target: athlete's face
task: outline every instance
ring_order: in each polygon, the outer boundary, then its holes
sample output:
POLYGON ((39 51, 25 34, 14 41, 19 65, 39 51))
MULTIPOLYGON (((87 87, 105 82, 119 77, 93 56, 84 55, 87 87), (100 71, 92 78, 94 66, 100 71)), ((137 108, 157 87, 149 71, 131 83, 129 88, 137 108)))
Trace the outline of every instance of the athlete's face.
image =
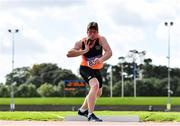
POLYGON ((89 29, 87 32, 88 37, 92 40, 94 40, 98 37, 98 33, 97 30, 93 29, 89 29))

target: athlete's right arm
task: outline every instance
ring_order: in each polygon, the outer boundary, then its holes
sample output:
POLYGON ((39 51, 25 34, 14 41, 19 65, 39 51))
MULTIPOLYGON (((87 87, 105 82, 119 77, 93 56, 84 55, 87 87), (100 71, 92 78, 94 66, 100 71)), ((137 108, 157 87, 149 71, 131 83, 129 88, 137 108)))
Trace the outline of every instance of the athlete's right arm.
POLYGON ((84 50, 80 49, 82 48, 82 43, 83 42, 80 41, 76 42, 75 47, 74 45, 74 49, 73 47, 69 52, 68 50, 67 57, 76 57, 84 54, 88 52, 89 50, 89 46, 85 41, 85 49, 84 50))

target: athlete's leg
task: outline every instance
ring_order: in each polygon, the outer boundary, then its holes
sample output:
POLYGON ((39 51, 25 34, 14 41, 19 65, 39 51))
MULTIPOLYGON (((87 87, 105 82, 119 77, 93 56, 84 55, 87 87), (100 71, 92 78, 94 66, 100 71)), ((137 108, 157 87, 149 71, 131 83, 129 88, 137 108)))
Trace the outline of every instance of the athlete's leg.
POLYGON ((96 103, 96 97, 101 95, 102 93, 102 78, 100 74, 100 73, 99 69, 97 72, 97 70, 93 70, 87 67, 82 67, 81 65, 80 69, 80 73, 83 78, 89 85, 90 86, 90 90, 83 103, 80 109, 81 112, 83 112, 88 109, 88 112, 91 113, 94 111, 95 101, 96 103))
POLYGON ((97 95, 99 88, 99 82, 96 78, 92 78, 89 82, 90 88, 90 90, 87 97, 87 101, 89 113, 93 113, 95 105, 97 95))
POLYGON ((102 78, 101 74, 99 70, 96 70, 95 72, 95 76, 98 80, 99 84, 99 89, 97 95, 99 98, 102 94, 102 78))
MULTIPOLYGON (((100 97, 102 94, 102 79, 101 75, 99 71, 98 71, 95 73, 99 83, 99 88, 97 93, 97 97, 100 97)), ((83 110, 87 110, 88 109, 88 105, 87 101, 88 95, 87 95, 80 109, 83 110)))
POLYGON ((87 94, 86 98, 85 98, 83 103, 81 107, 79 108, 82 110, 87 110, 88 108, 87 100, 88 96, 87 94))
MULTIPOLYGON (((87 110, 88 109, 88 105, 87 101, 88 95, 87 95, 80 109, 83 110, 87 110)), ((97 95, 97 97, 100 97, 102 94, 102 88, 99 88, 97 95)))
MULTIPOLYGON (((88 95, 87 95, 80 109, 83 110, 87 110, 88 109, 88 105, 87 101, 88 95)), ((97 97, 100 97, 102 94, 102 88, 99 88, 97 95, 97 97)))
POLYGON ((99 88, 97 95, 97 97, 100 97, 102 94, 102 88, 103 87, 99 88))
MULTIPOLYGON (((93 72, 94 73, 89 67, 87 67, 81 66, 80 69, 80 73, 83 79, 88 83, 89 83, 89 79, 90 75, 92 77, 90 78, 91 80, 94 76, 93 72)), ((88 109, 88 105, 87 102, 88 94, 85 98, 83 103, 81 107, 80 108, 80 109, 82 112, 88 109)))

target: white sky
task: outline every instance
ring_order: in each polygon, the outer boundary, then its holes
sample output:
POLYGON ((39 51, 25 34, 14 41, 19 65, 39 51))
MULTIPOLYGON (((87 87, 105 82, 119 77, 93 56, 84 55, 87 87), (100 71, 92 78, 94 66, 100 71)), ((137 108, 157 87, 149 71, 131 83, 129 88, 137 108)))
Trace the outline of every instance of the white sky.
POLYGON ((171 67, 180 67, 180 53, 178 53, 180 46, 180 0, 0 0, 0 82, 5 82, 5 75, 11 72, 12 48, 12 34, 8 33, 8 29, 14 29, 18 28, 20 32, 15 34, 15 67, 31 66, 36 63, 57 63, 59 67, 72 70, 76 75, 81 58, 72 58, 68 59, 66 56, 67 51, 73 47, 75 42, 86 36, 86 29, 87 25, 90 21, 94 21, 98 22, 101 35, 106 37, 113 51, 113 57, 106 63, 115 64, 118 62, 118 57, 127 55, 129 50, 135 49, 139 51, 146 50, 146 58, 152 58, 153 64, 160 65, 167 65, 167 59, 168 27, 165 27, 164 22, 173 20, 174 24, 171 28, 171 67))

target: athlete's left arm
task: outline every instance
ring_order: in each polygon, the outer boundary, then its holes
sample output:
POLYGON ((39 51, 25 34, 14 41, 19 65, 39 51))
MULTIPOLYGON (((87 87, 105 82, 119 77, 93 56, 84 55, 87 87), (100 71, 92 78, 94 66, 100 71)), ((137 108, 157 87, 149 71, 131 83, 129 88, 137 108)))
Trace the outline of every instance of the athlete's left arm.
POLYGON ((112 51, 106 39, 106 38, 101 36, 100 43, 103 48, 103 49, 105 52, 102 57, 99 58, 100 62, 103 62, 109 59, 112 55, 112 51))

